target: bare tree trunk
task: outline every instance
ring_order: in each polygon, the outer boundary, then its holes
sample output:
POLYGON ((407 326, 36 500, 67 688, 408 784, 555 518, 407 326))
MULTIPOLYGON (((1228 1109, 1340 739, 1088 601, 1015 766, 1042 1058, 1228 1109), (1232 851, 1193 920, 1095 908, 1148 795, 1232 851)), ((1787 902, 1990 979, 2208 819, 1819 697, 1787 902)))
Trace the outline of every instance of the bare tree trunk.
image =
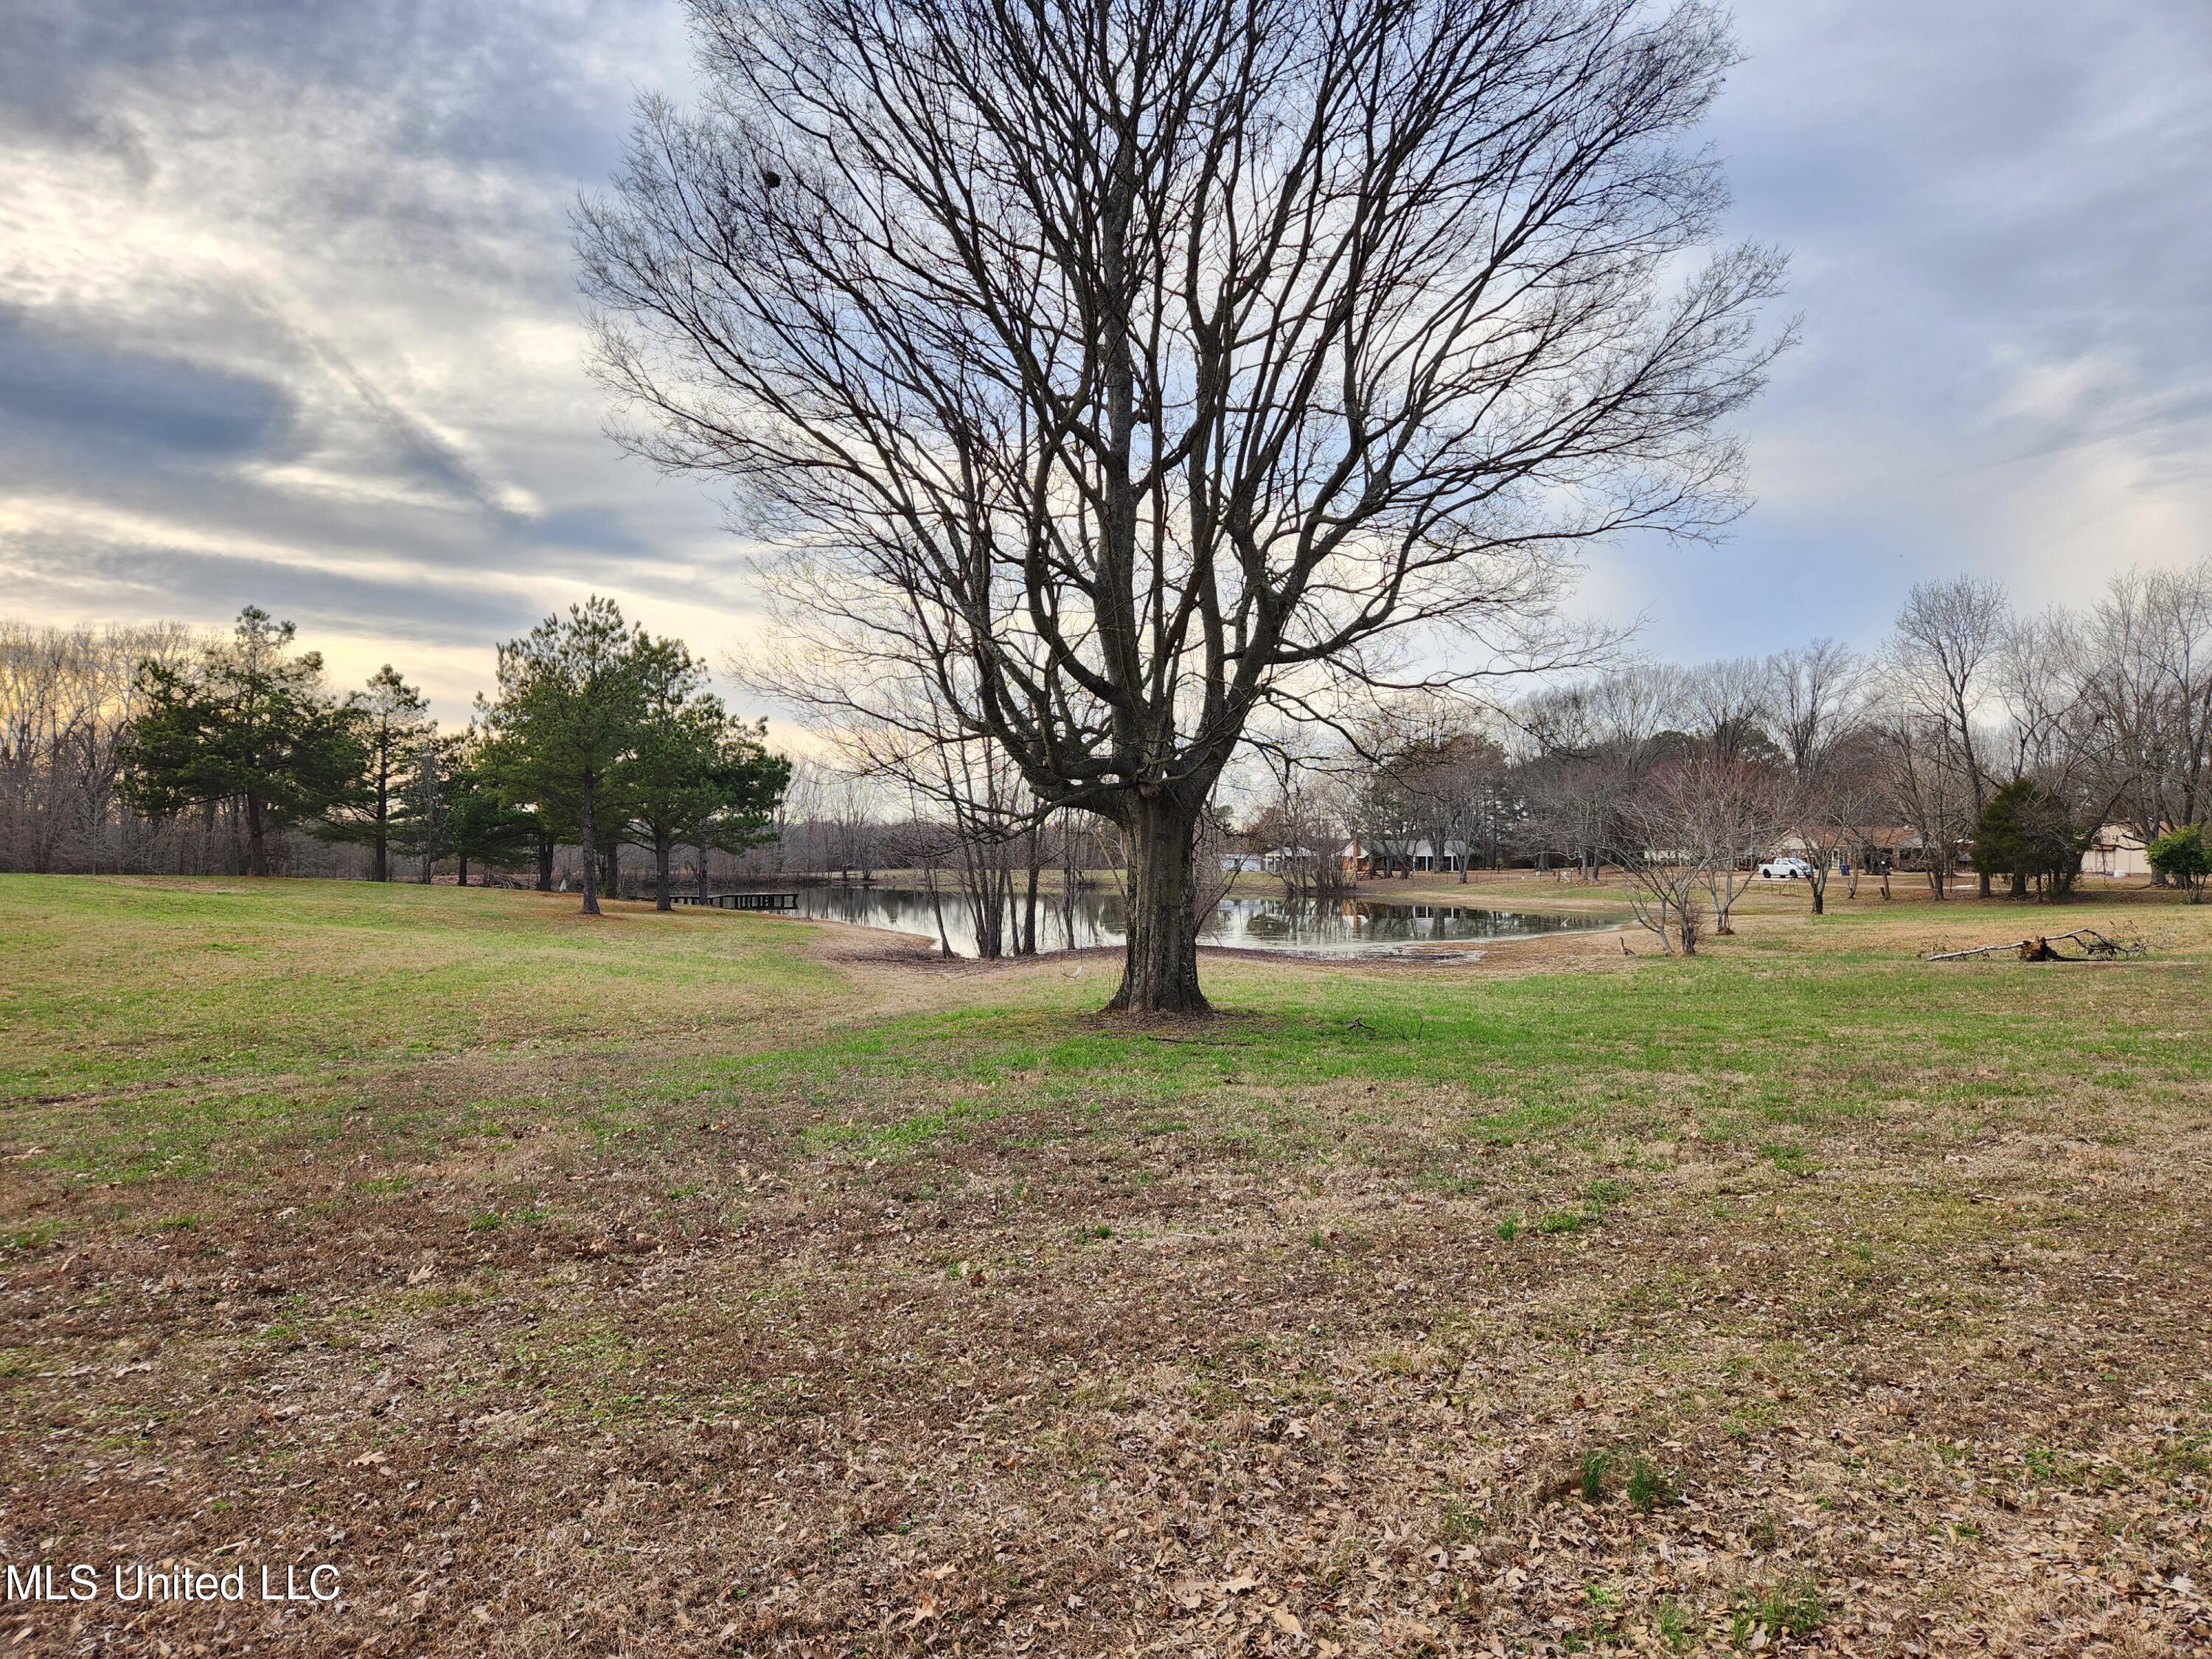
POLYGON ((583 885, 582 914, 594 915, 601 914, 599 900, 597 861, 595 857, 592 793, 587 783, 582 797, 579 823, 580 842, 583 885))
POLYGON ((1132 802, 1130 822, 1123 828, 1129 844, 1127 933, 1123 981, 1108 1006, 1114 1011, 1143 1013, 1203 1013, 1210 1008, 1199 987, 1196 952, 1194 843, 1198 813, 1164 797, 1132 802))
POLYGON ((698 896, 703 903, 710 898, 710 891, 708 863, 708 845, 702 842, 699 848, 698 884, 697 888, 698 896))
POLYGON ((462 888, 468 887, 468 860, 465 855, 458 855, 457 860, 457 886, 462 888))
POLYGON ((264 878, 268 873, 268 863, 261 804, 258 795, 249 790, 245 796, 245 812, 248 833, 247 874, 264 878))
POLYGON ((1064 811, 1060 814, 1063 882, 1060 905, 1066 947, 1072 951, 1079 947, 1076 933, 1077 895, 1082 875, 1080 830, 1073 813, 1064 811))
POLYGON ((537 891, 551 892, 553 861, 556 847, 555 838, 549 833, 541 831, 538 836, 537 856, 538 861, 537 891))
POLYGON ((1033 957, 1037 954, 1037 912, 1042 848, 1041 830, 1033 828, 1024 841, 1026 866, 1026 890, 1017 954, 1033 957))
POLYGON ((666 913, 672 909, 671 863, 672 836, 665 832, 655 831, 655 910, 666 913))
POLYGON ((380 884, 389 880, 389 762, 387 755, 380 751, 377 776, 374 842, 374 880, 380 884))
POLYGON ((949 939, 949 933, 945 927, 941 891, 938 882, 935 858, 932 856, 926 866, 925 876, 939 937, 941 957, 949 959, 952 957, 949 939))

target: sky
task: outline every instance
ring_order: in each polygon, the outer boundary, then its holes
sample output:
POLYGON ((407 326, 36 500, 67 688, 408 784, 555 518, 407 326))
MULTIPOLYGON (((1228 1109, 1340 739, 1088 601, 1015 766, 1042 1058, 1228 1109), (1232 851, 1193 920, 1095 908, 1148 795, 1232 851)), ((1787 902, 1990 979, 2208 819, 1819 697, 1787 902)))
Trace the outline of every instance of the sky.
MULTIPOLYGON (((640 92, 690 93, 689 46, 676 0, 13 0, 0 64, 0 614, 52 623, 176 619, 220 627, 251 602, 294 620, 344 684, 390 659, 454 717, 491 678, 494 642, 595 590, 712 657, 758 629, 745 545, 702 482, 661 477, 605 438, 606 398, 587 375, 568 214, 613 172, 640 92)), ((1768 651, 1821 635, 1873 644, 1913 580, 1966 572, 2002 579, 2025 605, 2082 601, 2117 570, 2212 554, 2212 5, 2193 0, 1741 0, 1737 67, 1706 131, 1735 186, 1729 236, 1788 249, 1802 341, 1738 422, 1757 505, 1720 547, 1632 541, 1593 556, 1577 604, 1614 621, 1642 616, 1644 648, 1682 659, 1768 651)))

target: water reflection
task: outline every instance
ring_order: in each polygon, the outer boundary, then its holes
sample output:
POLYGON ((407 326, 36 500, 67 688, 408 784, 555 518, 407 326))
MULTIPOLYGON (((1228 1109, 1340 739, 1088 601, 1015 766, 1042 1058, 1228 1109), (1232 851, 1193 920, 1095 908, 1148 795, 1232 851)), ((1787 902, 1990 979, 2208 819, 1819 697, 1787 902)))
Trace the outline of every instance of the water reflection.
MULTIPOLYGON (((1613 925, 1607 919, 1500 910, 1452 903, 1237 896, 1225 899, 1200 929, 1203 942, 1221 946, 1356 955, 1380 955, 1553 933, 1585 931, 1613 925)), ((799 908, 801 915, 915 934, 935 940, 939 937, 939 907, 954 953, 975 955, 975 931, 964 899, 949 889, 933 899, 926 890, 904 888, 823 886, 799 890, 799 908)), ((1108 889, 1080 891, 1066 908, 1056 895, 1039 896, 1038 946, 1042 951, 1121 943, 1124 937, 1124 906, 1118 891, 1108 889)), ((1010 909, 1006 939, 1012 946, 1014 912, 1010 909)))

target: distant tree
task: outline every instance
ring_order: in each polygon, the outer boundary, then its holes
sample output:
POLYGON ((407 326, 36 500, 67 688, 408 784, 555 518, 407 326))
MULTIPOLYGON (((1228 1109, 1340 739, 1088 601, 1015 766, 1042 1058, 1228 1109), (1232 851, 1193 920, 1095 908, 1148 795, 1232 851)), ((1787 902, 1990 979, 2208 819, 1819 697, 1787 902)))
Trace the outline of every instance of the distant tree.
POLYGON ((732 719, 724 728, 715 771, 715 788, 696 803, 703 810, 685 827, 684 841, 699 848, 701 895, 706 896, 707 854, 709 848, 736 854, 775 840, 780 808, 792 776, 792 761, 766 749, 766 720, 750 725, 732 719))
POLYGON ((2086 661, 2085 693, 2096 708, 2105 737, 2106 791, 2112 797, 2119 820, 2148 843, 2176 827, 2200 823, 2212 812, 2212 555, 2190 569, 2127 573, 2112 579, 2104 599, 2090 610, 2081 628, 2086 661))
POLYGON ((654 856, 656 909, 672 908, 672 853, 684 842, 700 846, 702 883, 708 845, 735 850, 757 844, 790 771, 787 763, 767 755, 756 733, 734 722, 719 698, 707 689, 707 670, 679 641, 640 636, 635 655, 641 707, 632 749, 615 777, 616 790, 634 835, 654 856))
POLYGON ((2208 881, 2212 881, 2212 840, 2203 824, 2194 824, 2180 827, 2149 842, 2146 853, 2154 872, 2183 888, 2191 903, 2202 903, 2208 881))
POLYGON ((574 838, 574 825, 565 821, 552 805, 538 799, 526 757, 516 735, 501 731, 490 717, 489 704, 480 696, 477 720, 471 722, 471 772, 506 809, 526 821, 535 865, 534 889, 545 893, 553 890, 555 857, 561 844, 574 838))
POLYGON ((1740 658, 1708 663, 1684 672, 1675 678, 1674 719, 1686 735, 1694 738, 1702 753, 1728 766, 1741 761, 1766 761, 1776 757, 1777 748, 1768 732, 1772 690, 1769 665, 1752 659, 1740 658))
POLYGON ((1411 876, 1415 847, 1422 825, 1422 803, 1392 754, 1363 769, 1351 784, 1346 797, 1347 827, 1358 842, 1358 854, 1370 875, 1383 879, 1411 876))
MULTIPOLYGON (((1813 915, 1824 915, 1829 879, 1839 865, 1863 861, 1864 831, 1878 811, 1876 793, 1858 776, 1818 776, 1794 788, 1789 794, 1788 825, 1796 835, 1810 870, 1808 884, 1813 915)), ((1856 892, 1855 878, 1846 884, 1856 892)))
POLYGON ((1392 865, 1408 876, 1422 841, 1429 843, 1431 872, 1442 872, 1455 856, 1462 881, 1465 882, 1473 833, 1486 805, 1486 793, 1503 771, 1504 754, 1494 741, 1472 726, 1463 708, 1440 700, 1424 700, 1395 705, 1353 729, 1356 746, 1366 767, 1350 793, 1353 825, 1380 874, 1388 875, 1392 865))
POLYGON ((1773 737, 1798 779, 1809 781, 1825 772, 1837 744, 1848 741, 1857 729, 1868 669, 1854 652, 1823 637, 1803 647, 1782 651, 1766 659, 1765 705, 1773 737))
POLYGON ((1680 670, 1638 666, 1601 676, 1590 682, 1548 690, 1525 700, 1516 717, 1527 752, 1518 771, 1531 827, 1540 842, 1540 859, 1563 853, 1575 863, 1584 882, 1595 883, 1610 849, 1631 839, 1622 813, 1655 765, 1669 752, 1679 753, 1682 739, 1668 737, 1665 722, 1681 700, 1680 670))
POLYGON ((433 881, 436 864, 452 854, 453 791, 459 764, 460 736, 427 732, 419 737, 407 755, 391 825, 392 846, 417 861, 417 881, 426 885, 433 881))
POLYGON ((447 839, 451 854, 457 861, 457 884, 467 886, 471 863, 483 868, 518 863, 530 857, 538 841, 538 824, 535 815, 509 801, 487 756, 489 747, 480 730, 473 725, 451 756, 446 781, 447 839))
POLYGON ((349 700, 358 712, 367 763, 364 799, 355 811, 336 817, 321 833, 325 839, 368 845, 372 852, 372 880, 390 880, 390 860, 394 817, 409 781, 408 764, 435 728, 427 716, 428 705, 417 689, 406 684, 391 664, 386 664, 371 677, 365 690, 349 700))
MULTIPOLYGON (((1897 619, 1890 648, 1893 696, 1917 717, 1916 727, 1940 737, 1940 744, 1918 744, 1919 755, 1956 773, 1972 806, 1967 823, 1978 819, 1995 783, 1984 757, 1978 723, 1979 708, 2013 625, 2008 599, 2001 585, 1962 576, 1948 581, 1923 581, 1912 587, 1897 619)), ((1989 896, 1989 871, 1978 872, 1983 896, 1989 896)))
POLYGON ((246 830, 248 874, 270 874, 270 839, 283 828, 327 822, 331 814, 365 803, 368 757, 360 710, 333 699, 325 686, 319 653, 293 653, 295 627, 251 605, 243 611, 230 640, 208 645, 193 659, 148 659, 141 665, 136 689, 141 705, 123 740, 120 757, 124 796, 133 808, 151 817, 167 817, 191 810, 236 806, 246 830))
POLYGON ((2071 892, 2094 826, 2085 830, 2076 824, 2064 799, 2033 778, 2022 777, 2000 787, 1990 796, 1978 820, 1970 848, 1971 864, 1984 880, 1999 872, 2011 876, 2014 896, 2025 896, 2032 881, 2038 892, 2061 898, 2071 892))
POLYGON ((1919 865, 1935 900, 1948 901, 1959 848, 1976 822, 1966 773, 1955 763, 1956 744, 1941 720, 1901 702, 1887 710, 1875 729, 1874 743, 1881 790, 1898 820, 1913 830, 1920 846, 1919 865))
POLYGON ((646 712, 639 658, 646 636, 627 625, 614 601, 596 596, 566 614, 550 616, 524 637, 499 647, 498 696, 483 708, 484 723, 499 746, 501 775, 511 800, 533 807, 547 824, 574 824, 581 854, 584 914, 599 915, 599 852, 602 830, 601 805, 636 744, 646 712))

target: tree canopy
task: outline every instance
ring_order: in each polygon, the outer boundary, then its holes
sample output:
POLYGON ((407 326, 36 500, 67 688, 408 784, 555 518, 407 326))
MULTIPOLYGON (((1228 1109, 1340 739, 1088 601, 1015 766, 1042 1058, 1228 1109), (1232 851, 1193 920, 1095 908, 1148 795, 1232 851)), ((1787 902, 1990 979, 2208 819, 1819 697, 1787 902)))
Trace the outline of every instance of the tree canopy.
POLYGON ((148 658, 141 665, 136 690, 142 704, 122 743, 121 779, 124 793, 137 810, 158 817, 233 803, 240 806, 247 836, 249 874, 269 875, 271 833, 289 826, 325 822, 334 811, 365 804, 368 761, 362 710, 333 697, 325 686, 320 654, 293 652, 295 625, 248 605, 228 641, 211 643, 186 660, 148 658))
POLYGON ((550 615, 526 636, 499 647, 496 697, 483 710, 485 725, 501 745, 504 778, 518 799, 575 826, 582 855, 584 911, 599 915, 597 839, 605 827, 600 810, 622 764, 634 750, 643 721, 642 629, 627 625, 614 601, 595 596, 563 615, 550 615))

